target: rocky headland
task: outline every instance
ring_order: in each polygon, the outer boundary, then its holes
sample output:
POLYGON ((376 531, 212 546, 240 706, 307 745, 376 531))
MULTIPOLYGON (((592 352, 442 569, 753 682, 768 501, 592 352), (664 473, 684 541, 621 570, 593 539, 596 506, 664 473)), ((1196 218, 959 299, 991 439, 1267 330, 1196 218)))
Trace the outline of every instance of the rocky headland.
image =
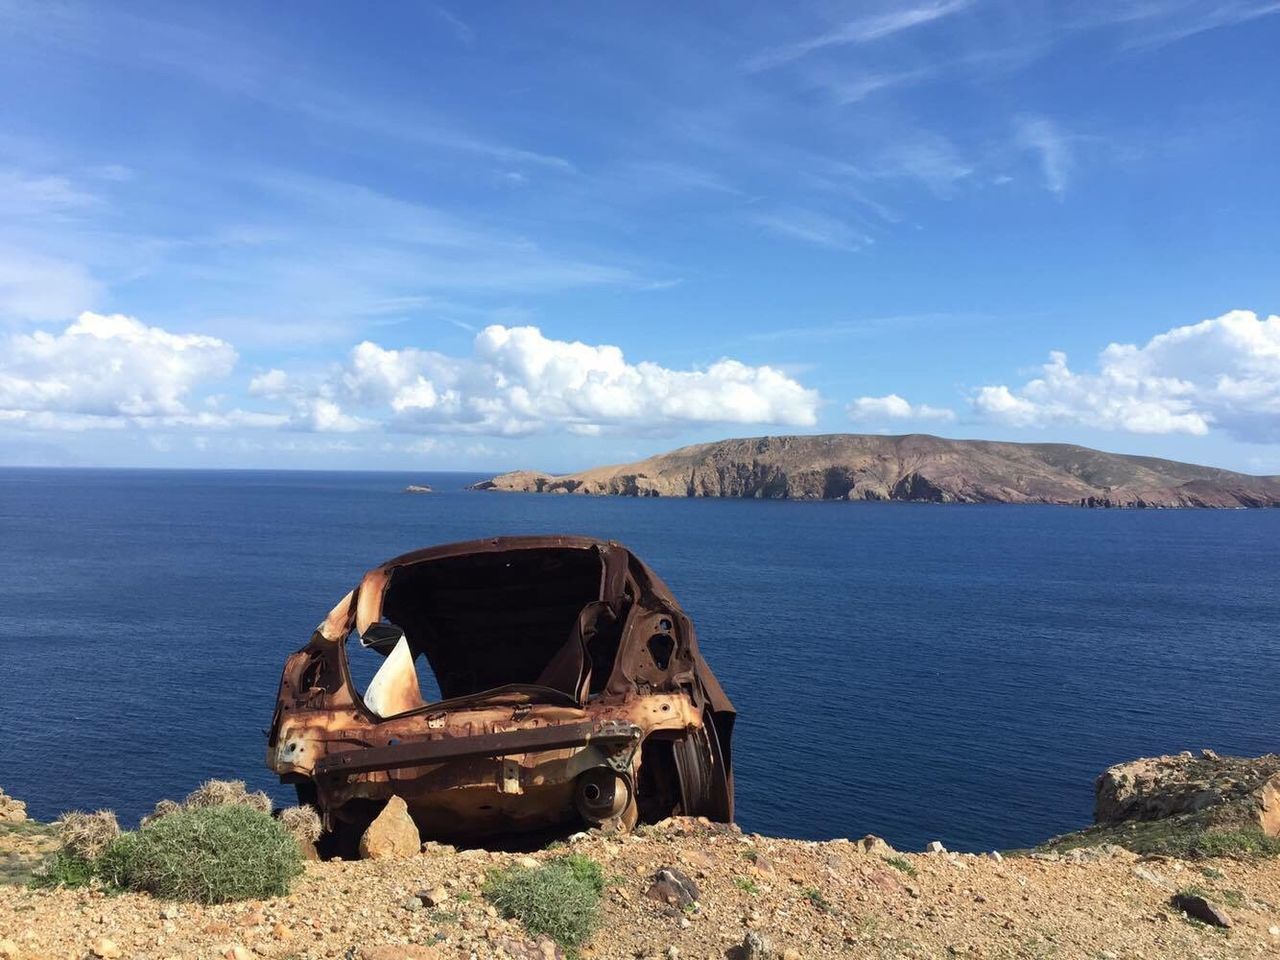
POLYGON ((890 436, 838 434, 734 439, 685 447, 637 462, 560 475, 524 470, 502 474, 473 486, 480 490, 558 494, 818 500, 908 501, 943 503, 1028 503, 1121 508, 1280 507, 1280 477, 1251 475, 1155 458, 1109 453, 1069 444, 1030 444, 948 439, 925 435, 890 436))
MULTIPOLYGON (((310 861, 285 896, 217 904, 169 901, 93 885, 28 885, 58 841, 55 826, 14 819, 0 826, 0 910, 0 960, 159 958, 366 960, 552 960, 574 954, 500 908, 491 891, 494 874, 539 870, 569 856, 598 866, 600 899, 591 934, 575 951, 582 958, 797 960, 808 958, 1087 958, 1095 960, 1280 956, 1280 842, 1269 814, 1280 782, 1280 757, 1232 758, 1204 752, 1121 763, 1097 778, 1095 826, 1023 852, 954 853, 937 841, 924 852, 899 852, 877 837, 810 842, 745 834, 735 827, 677 818, 621 836, 582 832, 540 851, 519 854, 418 843, 415 828, 401 809, 389 805, 358 862, 310 861)), ((224 786, 196 792, 201 802, 260 803, 260 796, 224 786)), ((79 815, 81 831, 95 815, 79 815)))

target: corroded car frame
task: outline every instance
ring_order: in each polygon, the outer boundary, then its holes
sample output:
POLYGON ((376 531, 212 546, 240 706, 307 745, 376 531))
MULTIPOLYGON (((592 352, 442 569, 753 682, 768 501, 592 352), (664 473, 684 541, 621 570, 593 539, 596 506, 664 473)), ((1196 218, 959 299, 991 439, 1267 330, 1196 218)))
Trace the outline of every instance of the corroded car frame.
POLYGON ((434 547, 402 555, 369 571, 285 664, 268 740, 267 765, 320 811, 332 836, 356 836, 393 794, 403 798, 424 837, 462 841, 582 823, 621 830, 677 813, 731 823, 734 811, 730 742, 736 711, 699 652, 694 627, 661 579, 621 543, 571 536, 528 536, 482 540, 434 547), (389 657, 392 642, 426 658, 445 698, 433 703, 407 700, 408 710, 384 717, 370 709, 352 681, 346 650, 352 636, 389 657), (563 644, 555 635, 556 623, 569 610, 563 644), (552 646, 556 647, 536 677, 530 676, 552 646), (511 683, 491 683, 511 671, 511 683))

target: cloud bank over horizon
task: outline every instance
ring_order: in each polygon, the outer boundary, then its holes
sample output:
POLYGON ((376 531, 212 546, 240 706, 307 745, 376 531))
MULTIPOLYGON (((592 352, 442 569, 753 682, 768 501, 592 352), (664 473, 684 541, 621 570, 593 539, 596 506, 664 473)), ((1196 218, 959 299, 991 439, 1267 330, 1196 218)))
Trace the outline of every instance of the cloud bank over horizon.
MULTIPOLYGON (((215 431, 238 428, 331 434, 468 435, 508 438, 541 434, 659 436, 690 426, 761 425, 803 431, 816 427, 825 401, 818 391, 778 367, 727 358, 681 370, 650 360, 631 361, 618 346, 548 338, 539 327, 492 324, 475 333, 470 352, 462 356, 414 346, 389 347, 364 339, 337 360, 243 372, 237 347, 222 338, 200 333, 176 333, 125 315, 84 312, 59 333, 40 330, 8 336, 0 363, 0 423, 33 431, 141 428, 215 431), (239 376, 242 402, 227 403, 239 376)), ((897 393, 856 397, 844 407, 850 421, 874 428, 905 424, 999 425, 1038 432, 1073 426, 1140 435, 1204 435, 1220 431, 1247 443, 1280 442, 1280 316, 1237 310, 1158 334, 1142 345, 1113 343, 1101 350, 1096 371, 1073 371, 1064 352, 1052 350, 1039 375, 1019 385, 989 384, 968 392, 968 412, 911 401, 897 393)))
POLYGON ((1218 428, 1245 442, 1266 443, 1280 441, 1280 316, 1261 317, 1252 311, 1234 310, 1222 316, 1175 328, 1155 336, 1143 345, 1112 343, 1101 352, 1096 373, 1081 373, 1070 370, 1065 352, 1052 351, 1041 375, 1017 387, 994 385, 980 387, 972 402, 979 416, 1010 425, 1042 429, 1069 423, 1138 434, 1178 434, 1205 435, 1218 428))

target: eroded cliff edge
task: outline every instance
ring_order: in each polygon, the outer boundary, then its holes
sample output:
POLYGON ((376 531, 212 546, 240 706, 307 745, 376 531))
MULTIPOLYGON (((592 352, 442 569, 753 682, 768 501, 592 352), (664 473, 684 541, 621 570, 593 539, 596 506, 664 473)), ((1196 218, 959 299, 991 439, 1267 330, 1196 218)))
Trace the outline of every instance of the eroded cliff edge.
POLYGON ((925 435, 892 436, 836 434, 832 435, 743 438, 689 446, 629 464, 600 467, 560 476, 526 470, 502 474, 473 486, 481 490, 598 495, 826 500, 916 501, 946 503, 1030 503, 1137 508, 1210 507, 1227 508, 1280 506, 1280 477, 1254 476, 1215 468, 1148 457, 1108 453, 1070 444, 1030 444, 948 439, 925 435))

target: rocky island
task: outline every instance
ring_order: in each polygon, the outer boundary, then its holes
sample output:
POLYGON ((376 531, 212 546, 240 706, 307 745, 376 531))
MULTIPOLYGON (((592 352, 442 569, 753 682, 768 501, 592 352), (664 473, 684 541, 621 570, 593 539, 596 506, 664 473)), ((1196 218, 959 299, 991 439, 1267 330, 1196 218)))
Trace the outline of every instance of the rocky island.
POLYGON ((597 495, 967 503, 1024 503, 1127 508, 1280 507, 1280 477, 1247 475, 1226 470, 1149 457, 1109 453, 1069 444, 955 440, 919 434, 896 436, 835 434, 734 439, 689 446, 629 464, 600 467, 560 476, 526 470, 506 473, 474 485, 475 490, 597 495))

